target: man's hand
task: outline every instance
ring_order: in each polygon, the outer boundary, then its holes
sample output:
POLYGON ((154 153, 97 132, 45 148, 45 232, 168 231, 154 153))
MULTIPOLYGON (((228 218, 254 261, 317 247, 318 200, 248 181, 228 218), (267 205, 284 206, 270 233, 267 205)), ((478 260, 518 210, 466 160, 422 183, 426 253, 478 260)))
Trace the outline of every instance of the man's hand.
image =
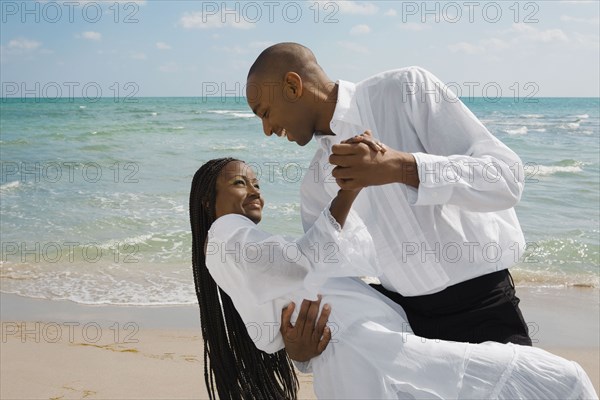
POLYGON ((295 326, 291 324, 290 320, 295 307, 295 303, 290 303, 282 312, 282 324, 280 330, 285 344, 285 348, 288 355, 292 360, 300 362, 305 362, 321 354, 327 346, 331 338, 331 331, 326 325, 331 309, 328 304, 325 304, 316 324, 317 317, 321 301, 321 297, 316 301, 303 300, 301 307, 295 326))
POLYGON ((363 134, 354 136, 354 137, 345 140, 341 142, 342 144, 363 143, 368 145, 373 151, 378 152, 385 153, 387 150, 386 146, 382 143, 374 139, 370 130, 366 130, 363 134))
POLYGON ((393 183, 403 183, 418 188, 419 180, 415 158, 412 154, 390 149, 383 144, 373 139, 369 130, 361 135, 356 136, 341 143, 332 146, 332 153, 329 158, 329 162, 337 167, 333 169, 332 174, 340 188, 348 190, 371 186, 393 183))

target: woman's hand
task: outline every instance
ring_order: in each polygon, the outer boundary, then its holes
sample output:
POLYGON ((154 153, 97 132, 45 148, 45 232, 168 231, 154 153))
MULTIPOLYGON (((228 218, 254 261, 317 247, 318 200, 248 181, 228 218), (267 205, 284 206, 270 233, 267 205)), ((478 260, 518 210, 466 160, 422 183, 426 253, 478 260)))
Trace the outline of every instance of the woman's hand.
POLYGON ((332 175, 340 187, 344 189, 354 189, 361 187, 383 185, 391 183, 402 183, 418 189, 420 182, 416 160, 413 154, 396 150, 374 140, 369 130, 364 133, 332 146, 329 162, 333 166, 332 175))
MULTIPOLYGON (((370 130, 366 130, 363 134, 355 136, 349 139, 342 141, 340 145, 344 145, 355 144, 353 145, 365 144, 369 150, 365 149, 361 150, 367 157, 372 158, 377 157, 379 154, 384 155, 388 148, 382 143, 374 139, 370 130)), ((333 176, 335 177, 338 184, 343 190, 354 191, 357 195, 362 186, 356 188, 356 185, 352 185, 352 179, 338 177, 337 175, 342 174, 343 167, 339 165, 333 170, 333 176)), ((330 162, 338 159, 338 158, 330 155, 330 162)), ((354 154, 350 149, 350 153, 354 154)))

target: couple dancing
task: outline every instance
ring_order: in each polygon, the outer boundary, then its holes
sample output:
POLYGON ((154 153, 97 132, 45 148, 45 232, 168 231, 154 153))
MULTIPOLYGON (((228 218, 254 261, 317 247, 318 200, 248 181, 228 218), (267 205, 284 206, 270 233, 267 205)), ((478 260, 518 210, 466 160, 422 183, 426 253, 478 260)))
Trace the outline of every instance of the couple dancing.
POLYGON ((314 137, 319 145, 313 164, 319 168, 318 176, 306 175, 301 188, 302 220, 306 234, 294 240, 258 229, 264 203, 254 172, 241 161, 227 158, 208 161, 195 173, 190 194, 190 214, 193 238, 193 269, 205 348, 205 379, 211 399, 272 399, 295 398, 298 384, 288 353, 301 370, 314 372, 314 391, 319 398, 355 399, 578 399, 597 398, 587 375, 578 364, 532 347, 507 268, 515 263, 524 240, 513 208, 523 189, 523 173, 519 158, 485 129, 472 113, 431 74, 419 68, 408 68, 379 74, 356 85, 342 81, 331 83, 308 48, 294 43, 280 43, 262 52, 248 73, 247 97, 250 107, 262 120, 265 134, 284 136, 302 146, 314 137), (359 276, 378 276, 383 285, 368 286, 359 276), (498 247, 497 255, 481 251, 485 247, 498 247), (452 256, 439 256, 439 250, 454 249, 452 256), (332 257, 325 257, 325 246, 336 249, 332 257), (314 323, 319 307, 322 315, 314 323), (293 308, 302 301, 300 312, 293 308))

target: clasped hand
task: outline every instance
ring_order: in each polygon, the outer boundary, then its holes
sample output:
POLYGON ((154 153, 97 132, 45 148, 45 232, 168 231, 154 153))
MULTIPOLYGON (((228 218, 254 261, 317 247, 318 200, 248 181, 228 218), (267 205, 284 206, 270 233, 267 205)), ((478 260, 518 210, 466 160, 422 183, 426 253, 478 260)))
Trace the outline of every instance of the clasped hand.
POLYGON ((363 134, 355 136, 340 143, 332 146, 332 153, 329 158, 329 162, 336 167, 332 170, 332 176, 336 179, 336 183, 344 190, 354 190, 368 186, 379 185, 390 183, 389 168, 390 157, 385 157, 389 150, 385 145, 380 142, 375 140, 368 129, 363 134))

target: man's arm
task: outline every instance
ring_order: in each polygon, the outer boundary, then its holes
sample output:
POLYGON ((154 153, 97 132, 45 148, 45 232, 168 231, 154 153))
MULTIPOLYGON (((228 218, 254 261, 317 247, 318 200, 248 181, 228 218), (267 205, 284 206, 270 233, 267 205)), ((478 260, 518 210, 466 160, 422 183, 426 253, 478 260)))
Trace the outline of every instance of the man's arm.
POLYGON ((332 154, 329 158, 329 162, 336 166, 332 172, 337 184, 343 189, 347 190, 392 183, 402 183, 418 189, 419 183, 419 177, 415 158, 412 154, 391 149, 373 139, 370 131, 366 130, 362 135, 356 136, 341 143, 332 146, 332 154), (367 144, 365 146, 359 145, 359 143, 367 144))
POLYGON ((333 146, 330 161, 337 166, 334 170, 334 177, 344 180, 349 187, 378 185, 395 182, 401 182, 419 189, 413 205, 433 205, 452 204, 471 211, 485 212, 503 210, 513 207, 520 199, 524 184, 524 174, 522 162, 516 154, 491 134, 462 102, 440 81, 430 73, 420 68, 409 68, 387 84, 397 86, 397 99, 389 98, 390 103, 396 100, 400 117, 408 119, 413 129, 407 128, 407 132, 379 132, 381 136, 404 135, 408 138, 414 137, 425 150, 421 152, 407 153, 391 149, 383 155, 376 152, 368 156, 358 143, 345 143, 333 146), (411 92, 406 89, 410 85, 419 89, 411 92))
POLYGON ((295 308, 295 304, 291 303, 282 312, 282 322, 280 331, 284 341, 286 352, 292 360, 299 362, 306 362, 322 353, 328 345, 331 338, 331 331, 326 325, 331 309, 328 304, 324 305, 322 311, 317 320, 321 299, 320 295, 317 301, 303 300, 295 326, 290 323, 292 314, 295 308))

